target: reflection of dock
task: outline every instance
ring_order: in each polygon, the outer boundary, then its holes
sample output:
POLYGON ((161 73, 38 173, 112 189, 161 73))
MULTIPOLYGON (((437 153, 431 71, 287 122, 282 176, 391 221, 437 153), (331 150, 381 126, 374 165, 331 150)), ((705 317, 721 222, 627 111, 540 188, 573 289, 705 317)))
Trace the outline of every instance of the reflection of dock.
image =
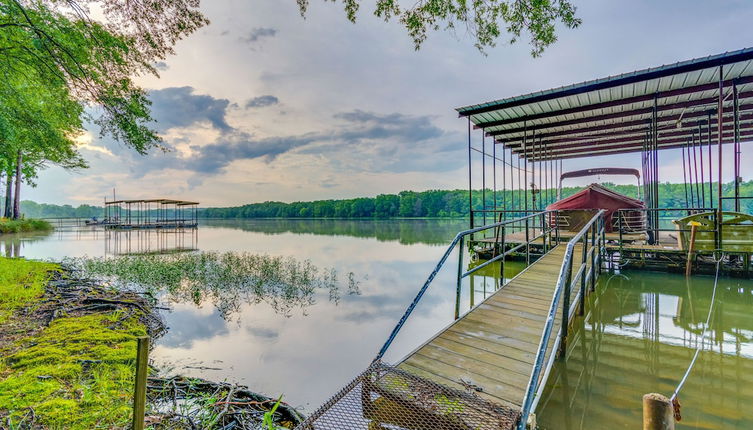
POLYGON ((198 227, 198 215, 197 210, 198 202, 170 199, 134 199, 132 200, 114 200, 105 202, 105 219, 100 223, 109 229, 171 229, 194 228, 198 227))
POLYGON ((130 229, 126 230, 114 229, 105 231, 105 255, 116 255, 161 254, 198 251, 198 229, 194 228, 179 229, 171 228, 161 228, 159 229, 130 229))

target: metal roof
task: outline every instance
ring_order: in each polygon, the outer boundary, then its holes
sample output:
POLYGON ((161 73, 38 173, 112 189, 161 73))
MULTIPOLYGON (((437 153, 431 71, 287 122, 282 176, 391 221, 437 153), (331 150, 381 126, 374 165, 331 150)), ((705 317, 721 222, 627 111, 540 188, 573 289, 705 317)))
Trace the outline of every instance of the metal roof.
POLYGON ((170 199, 123 199, 119 200, 107 201, 106 200, 105 205, 119 204, 124 203, 124 204, 145 203, 173 204, 180 206, 194 205, 198 205, 198 202, 180 200, 170 199))
POLYGON ((739 126, 741 141, 753 136, 753 47, 741 50, 700 58, 500 100, 458 108, 460 116, 469 118, 474 125, 518 154, 531 160, 570 158, 641 151, 656 108, 658 149, 681 147, 692 137, 700 132, 705 142, 710 132, 712 142, 717 143, 717 110, 721 67, 724 102, 722 138, 724 143, 733 142, 733 85, 737 87, 739 104, 739 126), (524 137, 527 151, 523 148, 524 137))

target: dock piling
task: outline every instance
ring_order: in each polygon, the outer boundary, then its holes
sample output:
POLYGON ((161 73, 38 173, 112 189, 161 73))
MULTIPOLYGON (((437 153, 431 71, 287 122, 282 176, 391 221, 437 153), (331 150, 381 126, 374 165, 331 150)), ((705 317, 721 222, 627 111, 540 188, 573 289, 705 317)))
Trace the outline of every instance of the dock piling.
POLYGON ((675 426, 672 403, 669 398, 657 393, 650 393, 643 396, 643 430, 674 430, 675 426))
POLYGON ((144 426, 146 395, 146 390, 148 370, 149 336, 141 336, 137 338, 137 348, 136 371, 133 405, 133 409, 132 430, 143 430, 144 426))

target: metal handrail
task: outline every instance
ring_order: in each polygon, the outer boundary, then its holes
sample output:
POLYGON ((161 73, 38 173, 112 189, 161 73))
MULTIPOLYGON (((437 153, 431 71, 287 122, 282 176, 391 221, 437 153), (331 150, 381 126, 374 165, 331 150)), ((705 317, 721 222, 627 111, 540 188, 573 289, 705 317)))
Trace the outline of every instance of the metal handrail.
MULTIPOLYGON (((516 223, 540 216, 544 217, 548 214, 553 213, 558 211, 542 211, 537 213, 514 219, 502 221, 484 226, 468 229, 457 233, 438 263, 425 282, 403 315, 374 359, 374 361, 380 360, 384 355, 426 291, 440 270, 444 265, 455 247, 460 244, 461 259, 459 259, 458 272, 458 284, 465 275, 462 269, 462 256, 464 240, 466 236, 482 231, 502 227, 508 224, 516 223)), ((503 252, 502 257, 508 253, 503 252)))
MULTIPOLYGON (((548 364, 545 370, 545 377, 549 372, 559 343, 566 334, 569 321, 570 307, 567 302, 570 298, 571 287, 577 280, 581 279, 581 288, 579 295, 586 294, 583 290, 589 277, 582 278, 587 262, 591 261, 591 269, 590 280, 593 286, 594 279, 595 261, 593 253, 596 232, 593 228, 596 222, 598 228, 600 257, 604 241, 604 231, 606 210, 601 209, 594 215, 572 239, 568 242, 547 318, 537 352, 532 372, 522 405, 521 416, 518 429, 525 430, 528 418, 533 408, 535 399, 539 397, 535 395, 545 358, 548 343, 551 337, 560 300, 564 291, 567 300, 563 305, 562 324, 560 328, 561 335, 557 342, 553 345, 548 364), (583 260, 575 277, 572 276, 572 266, 575 244, 586 238, 591 231, 591 251, 583 250, 583 260)), ((582 304, 583 296, 579 297, 582 304)), ((541 383, 546 382, 542 379, 541 383)))

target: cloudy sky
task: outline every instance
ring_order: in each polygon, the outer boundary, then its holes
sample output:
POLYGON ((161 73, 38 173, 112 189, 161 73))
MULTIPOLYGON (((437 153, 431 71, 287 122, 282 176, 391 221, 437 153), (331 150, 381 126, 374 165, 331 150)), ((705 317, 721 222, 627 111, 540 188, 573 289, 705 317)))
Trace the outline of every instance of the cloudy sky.
MULTIPOLYGON (((485 56, 478 52, 464 33, 433 33, 420 51, 414 51, 410 39, 398 23, 385 23, 371 15, 373 1, 365 0, 356 25, 347 21, 340 6, 323 0, 312 0, 306 20, 301 18, 294 0, 203 0, 202 8, 213 23, 177 45, 177 54, 159 65, 162 77, 139 79, 150 91, 156 123, 171 151, 141 156, 92 130, 82 151, 92 168, 78 172, 66 172, 53 167, 41 173, 38 188, 26 190, 25 198, 48 203, 98 204, 116 188, 118 198, 166 197, 198 199, 205 206, 231 205, 270 200, 286 201, 365 196, 408 190, 467 187, 465 124, 454 112, 456 107, 751 46, 749 30, 753 17, 753 3, 747 0, 717 2, 694 0, 643 1, 574 0, 584 24, 576 30, 560 30, 559 41, 539 58, 532 58, 525 42, 511 46, 503 40, 485 56)), ((639 155, 566 161, 565 169, 598 166, 638 166, 639 155)), ((662 159, 662 180, 682 180, 681 165, 676 153, 668 152, 662 159)))

